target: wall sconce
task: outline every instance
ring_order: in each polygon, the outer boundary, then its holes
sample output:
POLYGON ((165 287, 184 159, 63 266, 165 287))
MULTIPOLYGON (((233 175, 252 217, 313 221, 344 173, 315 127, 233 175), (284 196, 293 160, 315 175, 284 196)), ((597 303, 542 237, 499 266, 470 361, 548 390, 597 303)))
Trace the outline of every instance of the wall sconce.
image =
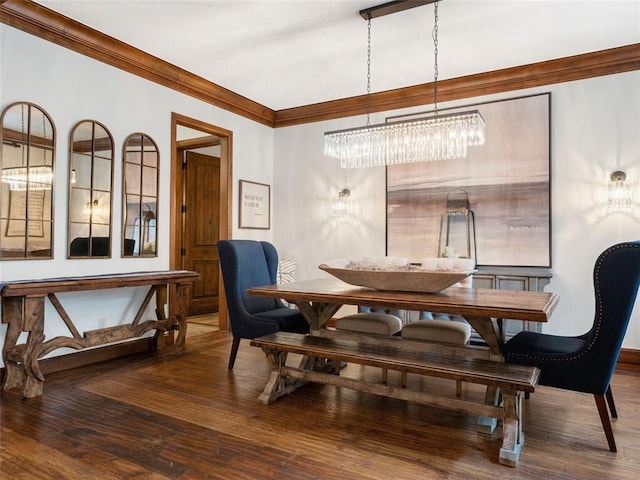
POLYGON ((616 171, 611 174, 609 183, 608 184, 608 211, 622 211, 631 209, 631 187, 630 183, 626 181, 626 174, 622 171, 616 171))
POLYGON ((351 193, 349 189, 345 187, 337 194, 333 201, 332 211, 334 216, 344 216, 348 214, 349 206, 349 198, 351 193))
POLYGON ((83 212, 86 216, 90 216, 95 215, 96 211, 99 206, 99 201, 96 199, 94 199, 93 202, 87 202, 84 207, 83 212))

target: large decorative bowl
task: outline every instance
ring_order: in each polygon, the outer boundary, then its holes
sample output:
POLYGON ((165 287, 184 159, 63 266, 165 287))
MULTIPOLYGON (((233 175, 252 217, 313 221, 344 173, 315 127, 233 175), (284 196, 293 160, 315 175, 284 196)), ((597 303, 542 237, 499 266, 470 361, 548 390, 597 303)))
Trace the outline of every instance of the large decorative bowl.
POLYGON ((402 291, 428 293, 436 293, 463 280, 474 272, 474 270, 455 271, 425 270, 414 267, 401 267, 369 268, 357 266, 354 267, 352 262, 345 260, 336 260, 319 265, 320 269, 349 284, 387 291, 402 291))

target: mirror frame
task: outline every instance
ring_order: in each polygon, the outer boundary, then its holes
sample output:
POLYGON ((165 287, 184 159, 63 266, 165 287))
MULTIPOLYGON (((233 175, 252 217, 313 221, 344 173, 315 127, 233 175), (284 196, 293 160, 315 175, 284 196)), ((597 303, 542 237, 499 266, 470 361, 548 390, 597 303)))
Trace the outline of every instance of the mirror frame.
POLYGON ((158 217, 160 162, 160 154, 157 144, 148 134, 137 132, 128 136, 123 143, 122 168, 122 235, 121 256, 125 258, 158 257, 158 217), (155 195, 145 194, 145 171, 149 172, 155 169, 155 181, 153 186, 155 190, 155 195), (139 182, 137 190, 127 187, 127 172, 134 169, 139 169, 139 182), (145 164, 145 153, 155 153, 155 165, 145 164), (128 214, 133 212, 130 210, 138 210, 133 223, 128 225, 128 214), (128 227, 133 230, 132 234, 133 238, 128 238, 127 233, 128 227), (129 203, 129 197, 137 197, 137 202, 129 203), (148 244, 153 244, 153 249, 148 252, 148 244), (139 145, 130 145, 136 138, 139 145), (132 246, 128 244, 127 240, 135 240, 132 246), (153 228, 153 241, 151 241, 150 233, 153 228), (144 242, 146 232, 148 242, 144 242), (154 204, 153 208, 149 207, 150 202, 154 204), (145 147, 153 147, 146 151, 145 147), (154 221, 153 227, 149 224, 154 221), (136 224, 138 229, 136 235, 136 224))
POLYGON ((67 259, 85 259, 112 258, 112 237, 114 155, 115 151, 113 136, 103 123, 88 119, 77 122, 71 129, 69 146, 68 197, 67 248, 67 259), (90 157, 88 187, 73 186, 76 181, 75 154, 81 154, 90 157), (110 174, 108 190, 95 188, 96 176, 96 160, 106 160, 110 162, 109 174, 110 174), (74 141, 79 128, 86 124, 91 124, 91 139, 74 141), (75 189, 88 195, 88 200, 84 206, 72 205, 75 189), (86 237, 80 235, 71 239, 73 226, 88 225, 88 233, 86 237), (83 215, 88 215, 87 221, 71 221, 77 214, 71 210, 81 208, 83 215), (102 227, 107 227, 108 236, 94 234, 95 226, 102 227), (99 198, 104 196, 109 195, 108 209, 105 213, 105 205, 99 203, 99 198), (101 128, 107 136, 103 138, 96 139, 96 128, 101 128), (98 154, 98 152, 110 151, 109 157, 98 154), (74 144, 82 142, 82 149, 76 149, 74 144), (108 217, 107 221, 96 221, 94 215, 97 219, 108 217), (73 250, 86 251, 86 254, 79 254, 73 250), (100 208, 99 215, 94 209, 100 208))
POLYGON ((50 172, 45 174, 47 178, 30 181, 15 180, 14 176, 4 174, 0 186, 0 225, 2 232, 0 239, 0 260, 41 260, 53 258, 54 244, 54 211, 56 128, 51 116, 41 107, 31 102, 15 102, 5 107, 0 116, 0 140, 3 148, 0 154, 0 171, 7 160, 4 156, 5 146, 9 146, 22 149, 22 160, 26 164, 22 168, 26 168, 25 172, 28 176, 32 175, 32 162, 37 162, 35 151, 39 149, 43 152, 44 166, 50 166, 50 172), (22 124, 21 131, 4 127, 8 112, 17 107, 22 107, 22 124), (30 248, 32 238, 48 237, 48 248, 30 248), (35 110, 42 115, 42 132, 38 132, 39 125, 32 124, 32 110, 35 110), (22 242, 22 249, 5 248, 9 237, 15 237, 14 243, 22 242), (27 126, 24 130, 24 107, 27 107, 27 126), (46 119, 51 133, 50 146, 47 132, 46 119), (50 162, 46 159, 48 151, 51 155, 50 162), (45 209, 50 214, 45 219, 45 209), (35 194, 42 191, 42 195, 35 194), (45 208, 48 201, 49 207, 45 208), (5 191, 4 185, 8 185, 5 191), (29 215, 33 211, 35 215, 29 215))

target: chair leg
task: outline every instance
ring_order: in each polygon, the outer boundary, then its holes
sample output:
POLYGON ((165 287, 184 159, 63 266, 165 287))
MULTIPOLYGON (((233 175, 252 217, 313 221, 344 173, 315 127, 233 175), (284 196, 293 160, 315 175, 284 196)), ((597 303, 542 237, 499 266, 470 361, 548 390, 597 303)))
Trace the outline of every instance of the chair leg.
POLYGON ((382 368, 382 383, 386 385, 387 384, 388 376, 388 371, 386 368, 382 368))
POLYGON ((611 389, 610 385, 606 392, 606 397, 607 403, 608 403, 612 418, 618 418, 616 409, 611 389))
POLYGON ((456 380, 456 396, 459 397, 461 396, 462 392, 462 381, 460 380, 456 380))
POLYGON ((604 395, 594 395, 594 396, 598 410, 602 424, 608 443, 611 452, 615 452, 617 451, 614 438, 606 402, 604 395))
POLYGON ((406 371, 402 371, 401 376, 401 386, 402 388, 406 388, 407 380, 407 373, 406 371))
POLYGON ((228 365, 228 369, 231 370, 233 369, 238 350, 240 342, 241 339, 238 337, 234 337, 230 353, 229 361, 228 365))

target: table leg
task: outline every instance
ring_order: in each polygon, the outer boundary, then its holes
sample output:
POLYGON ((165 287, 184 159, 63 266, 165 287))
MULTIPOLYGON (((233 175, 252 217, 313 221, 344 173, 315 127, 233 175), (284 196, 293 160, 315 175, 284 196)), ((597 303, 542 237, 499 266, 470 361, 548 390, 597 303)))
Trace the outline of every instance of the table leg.
POLYGON ((310 325, 310 331, 312 335, 325 326, 328 320, 332 318, 335 313, 341 308, 342 304, 334 304, 315 302, 294 302, 310 325))
POLYGON ((176 306, 176 310, 175 314, 178 326, 178 334, 176 340, 176 353, 184 353, 186 349, 185 341, 186 343, 187 321, 187 308, 189 297, 189 290, 190 284, 185 283, 181 284, 178 284, 176 288, 177 299, 176 306))
POLYGON ((23 368, 25 373, 26 379, 23 390, 23 394, 24 398, 31 398, 42 395, 43 389, 44 377, 40 370, 38 360, 44 340, 44 311, 45 307, 44 302, 45 296, 39 296, 37 297, 26 297, 24 303, 24 330, 29 332, 23 356, 23 368))
POLYGON ((503 392, 503 440, 499 455, 499 463, 510 466, 516 467, 518 463, 520 452, 524 442, 524 437, 522 431, 522 395, 520 392, 511 391, 507 392, 503 392))
POLYGON ((2 322, 8 324, 3 350, 3 359, 5 367, 5 377, 3 387, 6 390, 23 386, 25 381, 25 372, 21 365, 16 361, 9 357, 9 353, 13 351, 16 346, 17 341, 22 331, 23 322, 22 313, 22 297, 8 297, 2 299, 2 322))
MULTIPOLYGON (((501 319, 496 323, 489 317, 481 317, 465 316, 465 318, 488 345, 489 349, 489 359, 494 361, 503 362, 502 350, 502 346, 504 342, 501 319)), ((497 419, 492 417, 479 416, 477 420, 477 432, 492 434, 497 426, 497 419)), ((494 387, 487 387, 485 398, 485 403, 491 405, 498 406, 500 401, 500 392, 498 388, 494 387)))

